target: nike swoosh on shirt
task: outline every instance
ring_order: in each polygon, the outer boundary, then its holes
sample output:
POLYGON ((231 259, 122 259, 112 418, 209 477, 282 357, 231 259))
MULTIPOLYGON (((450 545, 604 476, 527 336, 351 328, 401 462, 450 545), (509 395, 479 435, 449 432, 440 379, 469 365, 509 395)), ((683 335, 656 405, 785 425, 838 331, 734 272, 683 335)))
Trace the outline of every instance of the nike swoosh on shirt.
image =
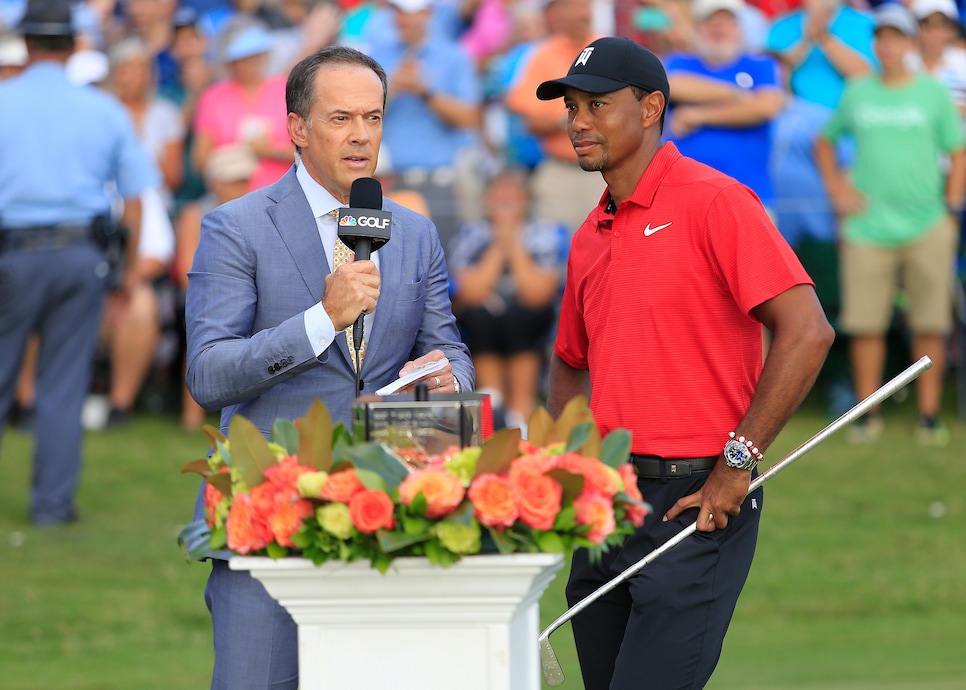
POLYGON ((673 222, 669 222, 662 225, 652 228, 649 222, 644 230, 644 236, 650 236, 659 231, 671 225, 673 222))

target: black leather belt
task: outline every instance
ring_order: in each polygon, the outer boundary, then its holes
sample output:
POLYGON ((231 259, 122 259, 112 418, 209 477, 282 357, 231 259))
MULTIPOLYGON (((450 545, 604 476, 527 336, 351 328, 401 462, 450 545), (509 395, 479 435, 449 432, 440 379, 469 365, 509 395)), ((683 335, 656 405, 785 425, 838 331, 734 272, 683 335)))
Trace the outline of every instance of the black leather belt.
POLYGON ((60 248, 82 243, 93 239, 91 225, 61 225, 59 226, 44 226, 24 228, 6 229, 0 230, 0 251, 25 251, 60 248))
POLYGON ((637 475, 642 478, 653 479, 673 479, 690 477, 693 473, 713 470, 718 460, 718 456, 699 458, 668 459, 655 456, 647 456, 631 454, 630 461, 635 468, 637 475))

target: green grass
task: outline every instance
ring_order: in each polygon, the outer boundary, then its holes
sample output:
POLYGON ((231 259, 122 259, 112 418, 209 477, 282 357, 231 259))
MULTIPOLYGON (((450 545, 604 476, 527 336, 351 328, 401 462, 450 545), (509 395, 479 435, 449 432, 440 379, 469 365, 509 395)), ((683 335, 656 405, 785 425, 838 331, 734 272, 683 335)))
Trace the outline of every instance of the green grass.
MULTIPOLYGON (((886 405, 887 434, 877 446, 850 447, 840 433, 814 450, 768 484, 758 554, 709 689, 942 690, 966 687, 966 453, 966 426, 949 418, 953 440, 947 449, 921 449, 912 440, 912 401, 886 405), (929 506, 943 501, 946 514, 932 518, 929 506)), ((125 431, 87 435, 84 476, 78 500, 83 521, 68 528, 37 530, 26 521, 32 438, 8 430, 0 450, 0 685, 5 690, 91 690, 207 688, 212 657, 209 618, 202 598, 207 566, 185 563, 174 540, 179 527, 190 519, 198 478, 178 474, 182 464, 205 453, 204 435, 181 433, 174 418, 141 416, 125 431)), ((779 459, 830 422, 817 408, 801 410, 770 451, 769 460, 779 459)), ((552 642, 568 678, 564 688, 581 690, 569 625, 553 634, 552 642)), ((562 572, 542 600, 542 624, 547 624, 565 610, 562 572)))

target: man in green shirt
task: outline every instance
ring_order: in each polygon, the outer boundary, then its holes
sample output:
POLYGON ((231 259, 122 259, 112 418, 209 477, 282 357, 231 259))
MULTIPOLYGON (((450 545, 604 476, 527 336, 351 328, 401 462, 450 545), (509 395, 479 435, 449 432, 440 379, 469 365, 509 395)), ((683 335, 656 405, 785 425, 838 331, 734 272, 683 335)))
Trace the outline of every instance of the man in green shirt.
MULTIPOLYGON (((882 6, 876 14, 874 48, 882 73, 853 80, 848 85, 833 117, 816 141, 816 160, 840 220, 842 302, 841 328, 851 336, 849 350, 857 398, 864 399, 880 385, 886 357, 885 334, 890 323, 896 289, 903 286, 910 300, 906 318, 913 335, 912 358, 929 356, 935 365, 916 382, 920 420, 916 435, 923 444, 938 445, 948 442, 948 433, 938 418, 944 369, 946 339, 952 327, 951 289, 957 238, 955 218, 962 210, 966 193, 966 157, 961 120, 946 87, 930 77, 909 71, 903 57, 913 47, 917 29, 915 19, 903 6, 892 4, 882 6), (853 170, 846 172, 837 165, 834 143, 842 135, 851 135, 857 148, 853 170)), ((855 442, 876 440, 884 427, 879 411, 872 412, 849 436, 855 442)))

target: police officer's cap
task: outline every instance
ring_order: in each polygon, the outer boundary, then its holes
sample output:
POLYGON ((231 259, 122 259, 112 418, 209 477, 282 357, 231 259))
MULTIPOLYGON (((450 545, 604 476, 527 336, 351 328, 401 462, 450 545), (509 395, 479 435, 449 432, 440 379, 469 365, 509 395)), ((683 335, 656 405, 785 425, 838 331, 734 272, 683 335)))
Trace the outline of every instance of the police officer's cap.
POLYGON ((72 15, 69 0, 28 0, 28 4, 19 29, 22 34, 40 36, 73 36, 75 32, 72 20, 72 15))

